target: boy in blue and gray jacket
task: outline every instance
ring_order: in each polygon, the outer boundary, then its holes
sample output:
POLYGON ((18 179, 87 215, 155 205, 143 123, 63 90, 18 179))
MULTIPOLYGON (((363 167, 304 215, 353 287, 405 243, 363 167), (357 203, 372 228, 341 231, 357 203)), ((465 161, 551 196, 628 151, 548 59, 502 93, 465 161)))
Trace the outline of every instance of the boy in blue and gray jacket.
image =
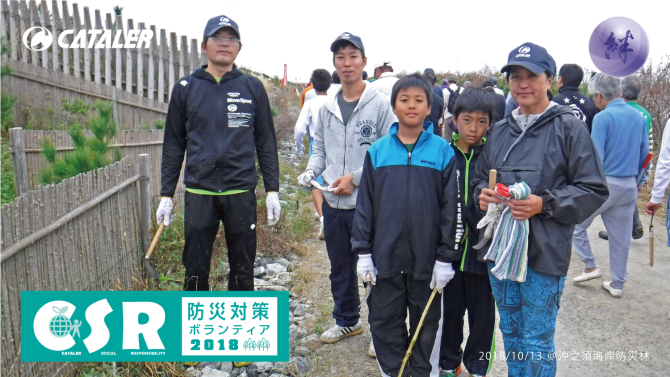
MULTIPOLYGON (((353 249, 359 256, 357 271, 363 281, 370 274, 373 286, 368 301, 370 313, 368 319, 378 362, 383 375, 398 376, 402 361, 433 289, 437 288, 440 293, 454 273, 450 262, 457 254, 464 227, 458 221, 462 215, 462 201, 457 182, 460 177, 454 169, 453 150, 443 138, 433 134, 433 123, 422 121, 431 111, 432 89, 419 75, 410 75, 399 80, 393 87, 391 103, 399 122, 392 125, 389 134, 376 141, 367 151, 358 193, 352 236, 353 249), (410 334, 408 334, 405 321, 409 309, 410 334)), ((437 375, 441 329, 442 301, 438 294, 428 311, 403 376, 424 377, 437 375)))

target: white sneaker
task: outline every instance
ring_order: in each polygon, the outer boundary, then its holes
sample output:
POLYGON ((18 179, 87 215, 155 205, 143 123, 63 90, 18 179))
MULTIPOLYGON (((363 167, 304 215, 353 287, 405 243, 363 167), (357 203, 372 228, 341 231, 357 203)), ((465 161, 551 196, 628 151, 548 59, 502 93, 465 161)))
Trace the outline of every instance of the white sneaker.
POLYGON ((373 340, 371 339, 368 351, 368 355, 371 357, 376 358, 376 354, 373 342, 373 340))
POLYGON ((573 282, 578 283, 586 282, 586 281, 602 277, 602 272, 598 267, 597 269, 591 272, 587 273, 582 272, 582 274, 573 278, 573 282))
POLYGON ((602 285, 604 289, 608 291, 611 295, 613 297, 617 298, 621 298, 623 293, 622 289, 616 289, 611 286, 611 281, 604 281, 602 285))
POLYGON ((318 236, 319 239, 322 240, 325 238, 324 229, 323 220, 324 220, 323 216, 321 217, 320 218, 320 228, 318 236))
POLYGON ((329 344, 337 342, 346 337, 361 334, 363 331, 363 326, 361 321, 359 320, 355 326, 351 327, 342 327, 335 325, 323 333, 320 338, 323 343, 329 344))

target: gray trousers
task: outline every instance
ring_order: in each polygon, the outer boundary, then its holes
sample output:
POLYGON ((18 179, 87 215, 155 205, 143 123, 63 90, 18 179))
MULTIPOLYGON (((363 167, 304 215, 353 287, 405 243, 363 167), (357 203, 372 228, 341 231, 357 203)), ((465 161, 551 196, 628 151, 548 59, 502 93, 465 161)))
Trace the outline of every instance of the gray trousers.
POLYGON ((638 193, 635 177, 620 177, 606 176, 609 189, 609 196, 605 203, 590 217, 581 224, 576 225, 573 236, 573 247, 586 268, 591 268, 596 266, 595 260, 586 231, 596 216, 601 216, 609 237, 609 248, 610 270, 612 278, 612 288, 621 289, 628 278, 627 273, 627 263, 633 225, 633 217, 638 193))

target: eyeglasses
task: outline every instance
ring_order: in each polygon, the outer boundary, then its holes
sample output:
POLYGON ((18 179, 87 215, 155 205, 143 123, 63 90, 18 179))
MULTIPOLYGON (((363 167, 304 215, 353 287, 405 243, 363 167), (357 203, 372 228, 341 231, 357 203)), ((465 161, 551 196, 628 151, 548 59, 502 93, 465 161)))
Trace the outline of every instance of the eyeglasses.
POLYGON ((230 38, 214 37, 210 37, 207 39, 211 41, 215 44, 222 45, 226 44, 227 45, 235 46, 240 44, 240 39, 236 38, 230 38))

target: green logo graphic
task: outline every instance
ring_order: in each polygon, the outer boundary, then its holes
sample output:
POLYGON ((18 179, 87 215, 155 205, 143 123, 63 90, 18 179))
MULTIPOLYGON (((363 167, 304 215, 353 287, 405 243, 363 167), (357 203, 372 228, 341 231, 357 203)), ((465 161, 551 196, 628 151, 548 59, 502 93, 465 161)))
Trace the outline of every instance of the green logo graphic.
POLYGON ((49 329, 52 335, 59 338, 62 338, 66 336, 73 330, 73 338, 75 334, 80 338, 79 329, 81 325, 78 319, 74 321, 74 324, 72 324, 69 318, 63 314, 67 312, 68 308, 67 306, 60 308, 53 306, 52 309, 57 315, 52 318, 49 323, 49 329))

